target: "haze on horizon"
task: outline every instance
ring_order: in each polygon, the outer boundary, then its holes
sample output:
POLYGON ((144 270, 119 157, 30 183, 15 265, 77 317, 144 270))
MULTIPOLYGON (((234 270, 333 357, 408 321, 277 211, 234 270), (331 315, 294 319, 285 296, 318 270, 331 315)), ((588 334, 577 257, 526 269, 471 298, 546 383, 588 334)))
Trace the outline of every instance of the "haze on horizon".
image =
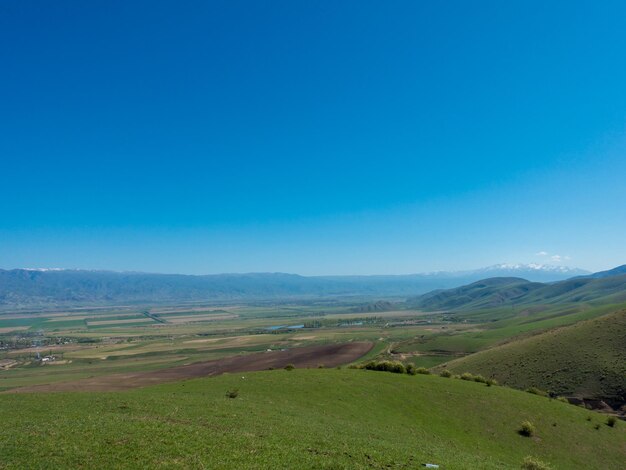
POLYGON ((0 59, 4 69, 0 77, 0 268, 52 267, 197 274, 228 272, 286 272, 306 275, 395 274, 474 269, 503 262, 554 264, 598 271, 626 263, 626 134, 626 26, 626 6, 621 2, 508 2, 505 9, 497 2, 428 4, 400 1, 391 8, 378 2, 270 2, 188 2, 184 8, 172 2, 10 2, 0 4, 0 59))

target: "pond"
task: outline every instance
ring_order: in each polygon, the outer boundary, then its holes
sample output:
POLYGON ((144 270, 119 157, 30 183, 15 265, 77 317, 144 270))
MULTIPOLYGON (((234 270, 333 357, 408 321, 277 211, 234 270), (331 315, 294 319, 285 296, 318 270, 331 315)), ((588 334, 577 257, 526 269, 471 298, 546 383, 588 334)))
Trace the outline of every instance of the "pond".
POLYGON ((293 326, 285 325, 279 325, 267 327, 266 330, 274 331, 282 329, 299 329, 304 328, 304 324, 299 324, 301 325, 291 325, 293 326))

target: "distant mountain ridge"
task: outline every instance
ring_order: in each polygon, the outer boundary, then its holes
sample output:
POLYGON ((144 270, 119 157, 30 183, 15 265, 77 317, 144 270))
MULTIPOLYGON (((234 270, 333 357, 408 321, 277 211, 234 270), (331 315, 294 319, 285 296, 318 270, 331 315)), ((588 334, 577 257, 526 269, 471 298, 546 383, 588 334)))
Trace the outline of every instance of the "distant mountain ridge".
POLYGON ((311 298, 329 296, 352 296, 407 297, 419 295, 432 290, 456 287, 484 278, 487 274, 500 277, 522 277, 536 281, 550 282, 589 273, 579 269, 542 265, 500 264, 472 271, 443 272, 403 275, 341 276, 302 276, 294 274, 276 273, 223 274, 205 275, 155 274, 150 273, 101 271, 49 268, 35 268, 0 270, 0 305, 9 306, 94 304, 191 301, 220 301, 244 299, 311 298))
POLYGON ((609 270, 592 273, 587 275, 577 276, 580 278, 596 278, 594 279, 610 277, 626 274, 626 264, 609 270))
POLYGON ((626 302, 626 264, 611 270, 584 276, 577 276, 566 280, 549 283, 532 282, 521 278, 489 278, 466 285, 451 289, 434 291, 409 300, 409 304, 415 307, 430 310, 467 310, 499 307, 505 305, 551 304, 565 302, 626 302))

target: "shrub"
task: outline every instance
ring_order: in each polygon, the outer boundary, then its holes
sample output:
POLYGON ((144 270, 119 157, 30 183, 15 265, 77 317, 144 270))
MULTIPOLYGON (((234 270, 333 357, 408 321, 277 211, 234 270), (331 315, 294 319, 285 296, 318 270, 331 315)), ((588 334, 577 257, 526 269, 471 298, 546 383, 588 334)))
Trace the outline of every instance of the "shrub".
POLYGON ((536 430, 534 425, 530 422, 526 420, 521 423, 521 427, 518 431, 519 434, 526 437, 530 437, 534 435, 536 430))
POLYGON ((325 367, 325 365, 323 364, 319 364, 318 367, 318 369, 324 369, 325 367))
POLYGON ((487 379, 485 383, 486 383, 487 386, 493 386, 498 385, 498 384, 497 380, 493 378, 488 378, 490 379, 487 379))
POLYGON ((417 370, 414 364, 408 364, 406 367, 406 373, 410 375, 415 375, 417 374, 417 370))
POLYGON ((567 400, 567 398, 560 396, 556 398, 556 400, 561 402, 569 404, 569 400, 567 400))
POLYGON ((539 460, 529 456, 527 456, 524 460, 521 467, 524 470, 550 470, 551 468, 549 465, 539 460))
MULTIPOLYGON (((354 364, 350 364, 348 367, 348 369, 361 369, 362 367, 358 365, 354 364)), ((339 365, 338 367, 340 367, 339 365)))
POLYGON ((469 372, 465 372, 460 376, 461 380, 472 381, 474 380, 474 376, 470 373, 469 372))
POLYGON ((452 373, 448 370, 446 370, 448 369, 444 370, 439 374, 440 376, 441 377, 448 378, 452 377, 452 373))
POLYGON ((600 428, 600 424, 596 424, 594 427, 594 429, 599 430, 600 428))
POLYGON ((531 387, 525 390, 527 393, 536 394, 534 395, 544 396, 544 397, 548 395, 546 392, 541 390, 536 387, 531 387))
POLYGON ((612 427, 613 427, 616 425, 617 421, 616 417, 612 416, 609 416, 606 422, 607 426, 612 427))
POLYGON ((342 369, 341 365, 337 365, 336 368, 337 370, 341 370, 342 369))
POLYGON ((477 375, 472 379, 476 382, 481 383, 486 383, 487 381, 487 379, 481 375, 477 375))
POLYGON ((430 371, 426 368, 424 367, 420 367, 415 371, 419 374, 426 375, 430 375, 430 371))
POLYGON ((406 368, 401 362, 393 361, 381 361, 379 362, 371 361, 365 364, 364 368, 368 370, 384 371, 403 374, 407 372, 406 368))
POLYGON ((285 370, 290 371, 295 369, 295 366, 293 364, 289 364, 284 367, 285 370))
POLYGON ((239 393, 238 389, 232 389, 234 390, 230 390, 226 393, 226 397, 233 399, 238 397, 239 393))

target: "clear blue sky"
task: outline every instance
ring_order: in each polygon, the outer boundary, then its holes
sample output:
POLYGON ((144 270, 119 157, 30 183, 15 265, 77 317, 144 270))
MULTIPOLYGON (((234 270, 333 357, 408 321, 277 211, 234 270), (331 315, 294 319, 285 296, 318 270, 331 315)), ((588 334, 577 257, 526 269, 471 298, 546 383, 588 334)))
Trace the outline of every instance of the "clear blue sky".
POLYGON ((232 1, 169 2, 5 0, 0 5, 0 267, 58 267, 193 273, 280 271, 308 274, 398 273, 471 268, 502 262, 548 262, 596 270, 626 263, 626 6, 623 2, 530 2, 232 1))

